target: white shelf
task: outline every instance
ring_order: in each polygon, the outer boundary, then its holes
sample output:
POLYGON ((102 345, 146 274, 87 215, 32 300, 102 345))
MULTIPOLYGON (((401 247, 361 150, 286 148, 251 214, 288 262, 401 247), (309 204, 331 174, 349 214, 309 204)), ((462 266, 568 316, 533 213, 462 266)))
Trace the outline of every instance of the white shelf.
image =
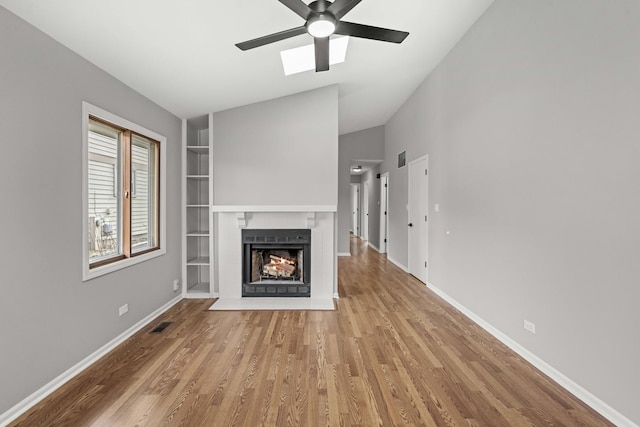
POLYGON ((187 293, 191 294, 192 293, 207 293, 207 295, 210 291, 210 283, 208 282, 200 282, 195 284, 188 289, 187 288, 187 293))
POLYGON ((187 260, 187 265, 208 265, 210 264, 210 260, 208 256, 203 256, 205 257, 198 257, 193 259, 187 260))
POLYGON ((183 219, 183 241, 182 255, 183 297, 188 298, 210 298, 213 282, 212 277, 213 247, 213 228, 211 222, 212 215, 210 210, 212 197, 212 167, 210 161, 212 142, 210 130, 213 115, 209 115, 183 120, 182 145, 183 154, 182 165, 182 182, 184 195, 182 199, 183 219))
POLYGON ((207 146, 198 146, 193 145, 185 147, 187 150, 199 154, 207 154, 209 151, 209 147, 207 146))

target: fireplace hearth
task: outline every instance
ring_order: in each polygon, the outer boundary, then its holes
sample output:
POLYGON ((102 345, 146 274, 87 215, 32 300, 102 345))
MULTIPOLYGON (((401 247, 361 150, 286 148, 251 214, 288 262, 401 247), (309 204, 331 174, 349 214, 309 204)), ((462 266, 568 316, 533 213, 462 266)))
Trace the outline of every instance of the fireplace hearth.
POLYGON ((310 297, 311 275, 310 266, 311 230, 307 229, 242 229, 243 252, 242 265, 242 297, 310 297))

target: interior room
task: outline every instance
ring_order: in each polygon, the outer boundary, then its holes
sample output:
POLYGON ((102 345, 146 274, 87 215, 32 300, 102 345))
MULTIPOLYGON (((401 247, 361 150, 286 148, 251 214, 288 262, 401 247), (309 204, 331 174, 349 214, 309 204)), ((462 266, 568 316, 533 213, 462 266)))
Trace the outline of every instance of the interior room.
POLYGON ((640 425, 640 342, 639 338, 640 216, 640 124, 640 3, 633 0, 405 0, 391 4, 380 0, 277 0, 168 2, 0 0, 0 121, 4 151, 0 159, 2 290, 0 309, 0 426, 20 425, 640 425), (310 62, 289 70, 287 57, 302 52, 310 62))

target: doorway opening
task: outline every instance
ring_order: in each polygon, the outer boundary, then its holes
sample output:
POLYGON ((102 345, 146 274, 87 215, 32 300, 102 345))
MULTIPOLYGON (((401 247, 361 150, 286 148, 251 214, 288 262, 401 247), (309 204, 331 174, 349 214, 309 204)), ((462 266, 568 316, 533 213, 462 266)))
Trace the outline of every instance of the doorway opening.
POLYGON ((351 206, 352 210, 351 227, 351 231, 355 237, 361 237, 361 233, 360 214, 361 210, 360 201, 360 184, 351 184, 351 206))

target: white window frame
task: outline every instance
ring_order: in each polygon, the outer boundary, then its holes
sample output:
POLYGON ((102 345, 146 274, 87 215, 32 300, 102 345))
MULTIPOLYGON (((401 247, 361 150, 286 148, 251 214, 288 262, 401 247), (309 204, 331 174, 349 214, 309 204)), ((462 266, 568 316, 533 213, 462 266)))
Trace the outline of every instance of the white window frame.
POLYGON ((92 104, 82 101, 82 204, 83 208, 82 223, 82 239, 83 281, 87 281, 166 254, 166 137, 127 120, 92 104), (159 172, 160 176, 159 191, 159 234, 158 249, 143 254, 107 264, 98 267, 90 268, 89 249, 89 202, 88 189, 89 173, 88 169, 89 157, 88 130, 89 116, 93 116, 148 137, 160 142, 160 157, 159 172))

